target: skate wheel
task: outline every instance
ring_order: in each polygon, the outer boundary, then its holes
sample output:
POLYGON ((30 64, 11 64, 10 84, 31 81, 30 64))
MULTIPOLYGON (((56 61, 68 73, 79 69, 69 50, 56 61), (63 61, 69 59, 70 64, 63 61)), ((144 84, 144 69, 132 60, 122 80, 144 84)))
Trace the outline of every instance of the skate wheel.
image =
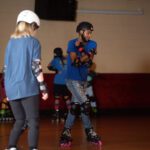
POLYGON ((68 144, 69 148, 71 146, 71 142, 69 142, 68 144))
POLYGON ((102 142, 100 141, 97 143, 101 146, 102 146, 102 142))
POLYGON ((60 146, 63 147, 67 147, 67 144, 63 143, 61 143, 60 146))
POLYGON ((61 143, 60 146, 63 147, 70 147, 71 146, 71 142, 67 143, 61 143))
POLYGON ((96 142, 90 142, 93 144, 98 146, 102 146, 102 142, 100 141, 96 142))

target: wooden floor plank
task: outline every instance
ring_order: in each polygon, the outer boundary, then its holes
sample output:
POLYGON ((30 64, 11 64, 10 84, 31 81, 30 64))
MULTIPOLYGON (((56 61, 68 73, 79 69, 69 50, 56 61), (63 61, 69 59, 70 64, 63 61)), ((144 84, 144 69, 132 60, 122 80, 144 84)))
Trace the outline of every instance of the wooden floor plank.
MULTIPOLYGON (((104 116, 93 118, 92 119, 93 126, 97 133, 101 135, 102 139, 103 147, 102 145, 102 150, 149 150, 150 148, 150 116, 139 115, 130 115, 126 116, 126 115, 121 116, 108 115, 104 115, 104 116)), ((62 150, 65 148, 60 148, 59 143, 59 137, 61 132, 63 128, 64 123, 52 123, 50 118, 48 117, 42 117, 40 121, 40 133, 39 146, 39 150, 62 150)), ((70 150, 100 150, 100 147, 97 147, 97 146, 87 142, 83 126, 82 127, 82 122, 80 118, 78 118, 75 123, 72 129, 72 134, 73 142, 71 148, 67 148, 70 150)), ((4 150, 7 146, 8 138, 9 138, 9 134, 13 124, 12 122, 6 122, 2 123, 1 121, 0 126, 0 150, 4 150)), ((19 144, 20 150, 28 150, 27 143, 27 131, 25 131, 21 137, 19 141, 19 144)))

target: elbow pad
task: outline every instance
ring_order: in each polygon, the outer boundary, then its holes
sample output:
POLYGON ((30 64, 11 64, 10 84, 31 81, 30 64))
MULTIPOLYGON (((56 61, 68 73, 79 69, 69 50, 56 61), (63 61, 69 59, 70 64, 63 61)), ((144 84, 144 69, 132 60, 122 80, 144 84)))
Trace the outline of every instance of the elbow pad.
POLYGON ((40 61, 33 61, 32 64, 32 70, 36 78, 37 77, 38 77, 41 72, 42 72, 41 65, 40 61))

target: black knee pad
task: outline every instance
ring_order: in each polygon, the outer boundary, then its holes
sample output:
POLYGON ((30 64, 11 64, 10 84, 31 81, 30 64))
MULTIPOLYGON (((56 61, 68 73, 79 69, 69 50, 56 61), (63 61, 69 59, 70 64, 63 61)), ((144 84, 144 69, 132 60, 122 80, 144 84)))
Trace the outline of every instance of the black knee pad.
POLYGON ((97 99, 93 96, 87 96, 90 102, 95 102, 96 100, 97 99))
POLYGON ((89 101, 84 102, 81 106, 81 112, 85 114, 85 115, 89 115, 91 110, 91 106, 89 101))
POLYGON ((80 115, 81 111, 80 108, 80 104, 78 103, 73 103, 75 102, 71 103, 71 107, 70 112, 71 114, 76 116, 80 115))

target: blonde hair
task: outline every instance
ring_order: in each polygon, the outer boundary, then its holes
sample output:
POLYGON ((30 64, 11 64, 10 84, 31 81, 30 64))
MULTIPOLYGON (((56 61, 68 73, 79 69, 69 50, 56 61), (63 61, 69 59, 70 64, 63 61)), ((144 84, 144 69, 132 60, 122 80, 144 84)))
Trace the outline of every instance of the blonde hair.
POLYGON ((24 22, 19 22, 16 27, 14 32, 11 36, 11 38, 19 38, 25 36, 25 37, 28 36, 32 35, 35 29, 33 28, 32 24, 31 24, 24 22))

